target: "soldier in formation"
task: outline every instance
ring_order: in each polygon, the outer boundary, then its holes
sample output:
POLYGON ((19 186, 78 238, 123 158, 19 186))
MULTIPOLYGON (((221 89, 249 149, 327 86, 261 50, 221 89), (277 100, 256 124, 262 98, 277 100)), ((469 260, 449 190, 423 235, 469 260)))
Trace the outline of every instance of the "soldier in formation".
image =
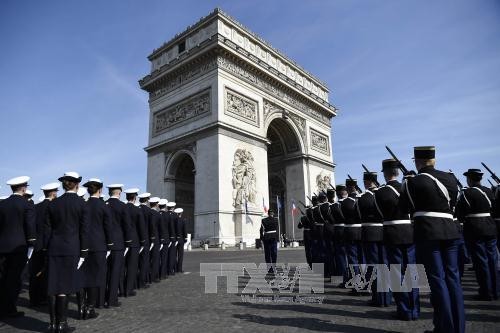
POLYGON ((91 178, 81 186, 82 178, 77 172, 66 172, 57 183, 50 183, 41 187, 45 197, 36 206, 31 202, 32 192, 26 195, 29 177, 24 176, 11 179, 7 182, 13 193, 0 201, 0 318, 11 318, 25 315, 16 308, 17 299, 21 288, 22 272, 28 260, 29 270, 29 297, 31 306, 48 305, 49 319, 48 332, 66 333, 74 330, 68 323, 68 301, 70 295, 75 295, 78 309, 77 318, 83 320, 97 318, 96 307, 120 307, 119 296, 127 297, 136 296, 136 289, 148 287, 150 283, 182 271, 183 251, 187 237, 185 220, 182 216, 183 210, 165 199, 153 197, 148 193, 139 194, 139 189, 133 188, 123 191, 123 184, 107 184, 109 199, 105 202, 103 198, 103 182, 97 178, 91 178), (64 193, 56 197, 61 183, 64 193), (124 191, 127 203, 120 201, 124 191), (138 197, 141 204, 136 206, 138 197), (88 193, 88 200, 83 199, 88 193))

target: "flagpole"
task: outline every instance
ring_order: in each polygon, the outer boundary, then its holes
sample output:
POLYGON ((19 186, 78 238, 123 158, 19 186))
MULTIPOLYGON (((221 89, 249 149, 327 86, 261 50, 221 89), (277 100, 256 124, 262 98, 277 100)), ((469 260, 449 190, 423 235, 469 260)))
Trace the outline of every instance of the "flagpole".
POLYGON ((294 230, 295 228, 294 216, 294 212, 292 209, 292 241, 295 242, 294 230))
POLYGON ((278 226, 278 242, 281 249, 281 242, 280 225, 280 204, 279 197, 277 194, 277 204, 278 226))

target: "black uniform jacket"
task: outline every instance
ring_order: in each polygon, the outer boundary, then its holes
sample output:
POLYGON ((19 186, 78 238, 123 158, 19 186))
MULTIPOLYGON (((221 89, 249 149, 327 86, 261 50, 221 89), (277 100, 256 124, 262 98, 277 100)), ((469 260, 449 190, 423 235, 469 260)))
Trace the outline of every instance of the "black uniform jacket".
POLYGON ((110 197, 106 203, 110 210, 112 218, 112 222, 113 226, 112 228, 113 232, 111 238, 113 240, 113 244, 110 250, 117 251, 124 250, 125 247, 130 247, 131 239, 130 235, 131 231, 131 227, 130 218, 128 214, 128 210, 125 203, 124 203, 117 198, 110 197))
POLYGON ((66 192, 61 196, 51 201, 47 209, 47 215, 45 223, 47 230, 47 250, 49 256, 78 256, 89 249, 88 243, 89 221, 89 216, 86 202, 74 192, 66 192))
POLYGON ((152 215, 151 210, 152 209, 145 204, 141 204, 139 207, 143 216, 144 226, 145 238, 146 236, 144 246, 147 246, 149 249, 150 243, 150 238, 151 234, 150 227, 152 215))
POLYGON ((160 239, 162 244, 168 244, 170 241, 170 234, 169 225, 170 213, 169 215, 167 211, 160 211, 161 218, 159 231, 160 229, 160 239))
POLYGON ((362 224, 362 240, 369 242, 379 242, 383 241, 383 229, 382 218, 377 210, 375 202, 375 192, 378 190, 375 188, 369 189, 358 198, 356 205, 359 217, 362 224))
POLYGON ((160 236, 160 230, 159 230, 162 218, 160 212, 154 209, 150 209, 151 213, 150 228, 149 226, 150 236, 150 244, 153 243, 158 247, 161 241, 160 236))
POLYGON ((345 218, 342 211, 341 206, 341 202, 346 199, 338 199, 340 200, 334 203, 333 203, 330 209, 334 222, 334 240, 339 243, 344 241, 345 225, 345 218))
POLYGON ((143 214, 140 208, 135 206, 133 203, 127 203, 126 206, 128 210, 128 214, 130 218, 131 226, 131 242, 130 247, 135 248, 146 245, 146 239, 148 236, 146 234, 144 218, 143 214))
POLYGON ((303 215, 304 216, 301 216, 300 220, 297 226, 298 226, 299 229, 303 229, 303 239, 306 240, 311 240, 311 225, 307 216, 303 215))
POLYGON ((260 230, 260 238, 263 240, 278 240, 278 232, 277 230, 278 226, 278 222, 277 218, 271 217, 267 217, 263 219, 262 218, 262 222, 260 230))
POLYGON ((4 200, 0 201, 0 253, 19 253, 27 251, 27 246, 29 245, 33 246, 36 240, 36 227, 35 206, 20 195, 14 194, 4 200))
POLYGON ((414 233, 415 241, 436 240, 444 240, 457 239, 461 237, 459 223, 453 220, 453 213, 457 198, 458 191, 458 187, 454 176, 446 172, 440 171, 430 166, 421 169, 416 176, 407 178, 403 184, 402 192, 401 196, 402 204, 408 206, 414 221, 414 233), (438 180, 439 182, 434 181, 433 178, 438 180), (442 190, 439 184, 444 187, 442 190))
POLYGON ((383 230, 384 236, 384 243, 394 245, 403 245, 412 244, 414 241, 414 227, 410 220, 408 213, 408 208, 404 201, 400 200, 401 198, 402 184, 396 180, 392 180, 378 189, 375 193, 376 206, 379 213, 383 218, 384 224, 383 230))
POLYGON ((347 241, 361 241, 361 226, 357 226, 360 224, 359 218, 356 207, 357 195, 352 193, 340 203, 342 212, 345 219, 344 239, 347 241))
POLYGON ((101 252, 105 251, 112 246, 113 241, 111 237, 112 233, 113 233, 112 228, 111 214, 107 206, 100 198, 94 197, 90 197, 86 203, 89 216, 89 231, 88 235, 89 243, 88 242, 89 251, 96 252, 101 252))
POLYGON ((187 237, 186 226, 186 222, 184 218, 182 217, 178 217, 177 222, 177 230, 178 232, 177 239, 179 242, 183 242, 185 241, 187 237))
POLYGON ((43 249, 44 245, 44 238, 46 237, 45 232, 45 220, 47 212, 48 204, 49 206, 50 200, 45 198, 43 201, 35 205, 36 225, 36 241, 34 244, 34 251, 37 252, 43 249))
POLYGON ((491 238, 496 237, 497 233, 495 222, 491 215, 494 203, 494 198, 493 194, 489 188, 483 186, 466 188, 462 191, 457 202, 456 211, 457 218, 464 224, 463 231, 464 237, 471 240, 485 238, 491 238))

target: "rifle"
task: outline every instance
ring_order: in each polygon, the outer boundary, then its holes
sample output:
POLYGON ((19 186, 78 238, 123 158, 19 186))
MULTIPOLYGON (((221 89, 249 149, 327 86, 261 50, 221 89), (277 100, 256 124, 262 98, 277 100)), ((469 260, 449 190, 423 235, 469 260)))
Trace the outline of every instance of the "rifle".
POLYGON ((299 202, 304 208, 308 208, 307 207, 303 202, 299 200, 299 202))
MULTIPOLYGON (((361 193, 363 192, 359 186, 357 184, 355 187, 358 192, 361 193)), ((348 173, 348 178, 351 180, 355 180, 349 175, 348 173)))
MULTIPOLYGON (((367 172, 370 173, 369 169, 363 164, 362 165, 363 169, 367 172)), ((377 187, 380 187, 380 183, 376 180, 375 179, 375 183, 377 187)))
POLYGON ((330 182, 329 185, 333 190, 337 190, 336 189, 330 182))
POLYGON ((494 188, 495 186, 488 178, 488 181, 491 187, 494 188))
POLYGON ((500 184, 500 178, 497 176, 496 175, 485 163, 481 162, 481 163, 486 169, 490 174, 491 178, 497 182, 497 184, 500 184))
POLYGON ((459 179, 458 179, 451 169, 449 169, 450 174, 454 176, 452 177, 454 177, 456 182, 460 189, 461 191, 463 188, 463 186, 459 179))
POLYGON ((388 151, 392 158, 396 160, 398 162, 400 170, 402 171, 403 175, 408 175, 406 174, 415 173, 412 171, 410 172, 397 157, 388 146, 385 146, 386 150, 388 151))

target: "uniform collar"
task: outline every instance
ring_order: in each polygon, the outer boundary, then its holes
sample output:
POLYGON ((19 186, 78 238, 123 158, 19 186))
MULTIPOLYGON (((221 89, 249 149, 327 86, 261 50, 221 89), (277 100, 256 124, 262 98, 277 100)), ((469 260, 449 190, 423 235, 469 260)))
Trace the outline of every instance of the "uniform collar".
POLYGON ((422 168, 418 171, 419 175, 421 173, 426 173, 430 171, 434 171, 436 169, 432 166, 426 166, 422 168))

